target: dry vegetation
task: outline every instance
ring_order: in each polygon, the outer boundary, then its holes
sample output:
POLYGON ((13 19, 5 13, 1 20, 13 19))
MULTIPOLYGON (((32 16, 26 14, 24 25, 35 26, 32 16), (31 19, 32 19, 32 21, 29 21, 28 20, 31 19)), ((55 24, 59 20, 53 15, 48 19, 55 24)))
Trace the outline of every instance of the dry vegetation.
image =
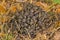
POLYGON ((51 1, 47 0, 46 1, 44 0, 0 0, 0 40, 60 40, 60 5, 58 4, 56 4, 52 3, 52 0, 51 1), (31 22, 28 21, 31 20, 31 22), (26 20, 27 24, 25 22, 26 20), (27 15, 27 19, 26 17, 27 15), (34 15, 36 16, 33 16, 34 15), (26 26, 28 27, 25 27, 26 26))

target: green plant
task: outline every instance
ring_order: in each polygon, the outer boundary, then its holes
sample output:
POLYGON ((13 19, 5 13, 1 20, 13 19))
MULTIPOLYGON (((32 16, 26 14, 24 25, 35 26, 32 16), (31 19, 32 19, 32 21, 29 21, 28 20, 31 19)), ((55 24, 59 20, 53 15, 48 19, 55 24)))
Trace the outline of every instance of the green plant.
POLYGON ((60 0, 54 0, 52 1, 56 4, 60 4, 60 0))
POLYGON ((4 40, 12 40, 13 39, 13 35, 11 34, 6 33, 8 34, 4 35, 6 36, 1 39, 4 40))

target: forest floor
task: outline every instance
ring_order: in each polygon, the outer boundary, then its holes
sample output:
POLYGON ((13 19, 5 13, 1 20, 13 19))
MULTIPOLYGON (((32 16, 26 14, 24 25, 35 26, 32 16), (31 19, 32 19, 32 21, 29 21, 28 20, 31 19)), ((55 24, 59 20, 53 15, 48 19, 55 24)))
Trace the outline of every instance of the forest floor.
POLYGON ((0 0, 0 40, 60 40, 60 4, 55 4, 51 1, 53 0, 48 1, 50 0, 46 1, 48 0, 44 1, 46 0, 0 0))

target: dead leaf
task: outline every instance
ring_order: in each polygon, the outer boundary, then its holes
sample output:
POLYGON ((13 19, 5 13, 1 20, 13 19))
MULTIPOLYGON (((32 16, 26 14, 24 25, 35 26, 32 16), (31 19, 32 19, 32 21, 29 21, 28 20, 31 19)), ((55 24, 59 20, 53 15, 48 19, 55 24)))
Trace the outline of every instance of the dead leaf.
POLYGON ((0 33, 0 37, 4 37, 6 35, 4 33, 0 33))
POLYGON ((12 6, 11 9, 12 12, 16 12, 16 6, 12 6))
POLYGON ((3 14, 1 15, 5 14, 6 10, 4 7, 5 6, 0 5, 0 14, 3 14))

